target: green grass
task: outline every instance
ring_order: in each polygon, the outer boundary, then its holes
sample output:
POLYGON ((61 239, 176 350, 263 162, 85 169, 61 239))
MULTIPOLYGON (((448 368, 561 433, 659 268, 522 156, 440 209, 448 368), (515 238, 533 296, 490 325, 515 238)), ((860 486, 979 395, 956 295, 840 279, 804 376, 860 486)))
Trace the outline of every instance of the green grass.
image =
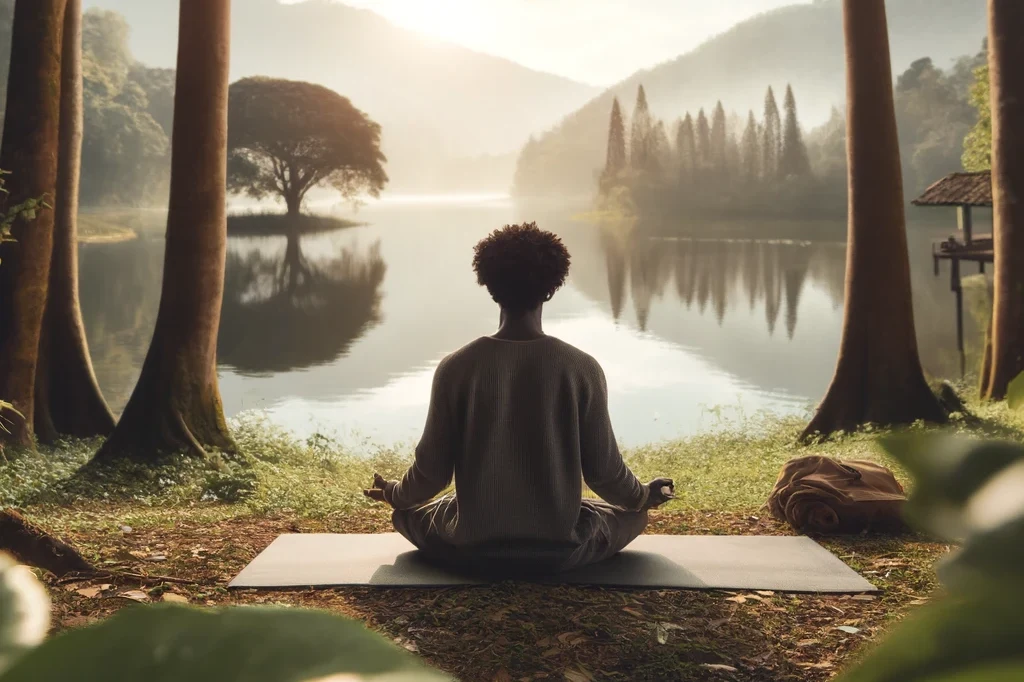
MULTIPOLYGON (((88 501, 117 502, 134 508, 205 507, 236 515, 286 513, 312 518, 343 516, 371 504, 361 493, 377 471, 387 478, 399 478, 411 461, 411 448, 381 448, 356 454, 324 435, 299 440, 258 414, 247 414, 231 422, 241 456, 213 455, 208 461, 176 458, 154 466, 127 462, 101 468, 85 467, 98 442, 68 442, 36 452, 8 453, 8 462, 0 468, 0 504, 27 507, 75 506, 88 501)), ((662 475, 675 479, 678 498, 667 509, 751 512, 763 505, 783 464, 791 458, 809 454, 878 461, 892 468, 903 481, 908 481, 900 467, 886 456, 877 439, 893 430, 863 432, 804 447, 795 442, 804 422, 800 418, 750 417, 692 437, 624 451, 625 459, 643 481, 662 475)), ((1024 441, 1024 416, 1001 405, 974 407, 977 419, 957 419, 948 430, 964 435, 1024 441)), ((926 431, 928 427, 914 426, 909 431, 926 431)))

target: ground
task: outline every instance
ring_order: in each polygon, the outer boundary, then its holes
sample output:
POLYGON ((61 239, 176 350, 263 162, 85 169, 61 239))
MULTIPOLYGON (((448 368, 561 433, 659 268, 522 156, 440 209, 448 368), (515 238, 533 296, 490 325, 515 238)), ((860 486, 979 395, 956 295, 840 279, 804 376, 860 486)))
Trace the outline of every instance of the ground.
MULTIPOLYGON (((346 453, 321 435, 300 444, 256 418, 232 424, 247 459, 175 466, 156 471, 128 466, 115 471, 75 473, 96 444, 68 444, 54 451, 16 456, 0 468, 0 504, 13 504, 81 549, 96 565, 120 575, 88 581, 46 580, 55 601, 55 630, 81 626, 138 602, 183 601, 198 605, 277 604, 328 609, 360 620, 441 669, 465 681, 518 680, 827 680, 836 674, 895 621, 935 596, 938 588, 933 565, 950 547, 918 535, 818 539, 882 590, 877 596, 813 596, 762 592, 614 590, 506 583, 488 587, 429 589, 355 589, 228 592, 226 583, 279 534, 291 532, 381 532, 389 530, 388 513, 359 494, 374 470, 391 477, 406 465, 407 453, 382 450, 361 459, 346 453)), ((804 448, 794 446, 799 421, 748 422, 679 442, 627 452, 627 459, 642 477, 663 474, 676 477, 680 498, 652 516, 649 532, 680 534, 791 534, 761 508, 782 463, 789 457, 813 453, 876 459, 893 466, 870 433, 804 448)), ((1023 440, 1016 416, 1005 414, 970 424, 958 422, 958 430, 1023 440)))

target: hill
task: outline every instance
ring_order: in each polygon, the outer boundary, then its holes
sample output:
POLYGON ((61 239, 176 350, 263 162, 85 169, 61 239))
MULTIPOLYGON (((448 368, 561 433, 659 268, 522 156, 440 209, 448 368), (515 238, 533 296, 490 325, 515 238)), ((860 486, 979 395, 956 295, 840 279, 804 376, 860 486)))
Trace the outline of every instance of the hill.
MULTIPOLYGON (((324 0, 283 5, 274 0, 235 0, 233 13, 232 78, 261 75, 318 82, 341 93, 382 125, 392 190, 423 191, 470 189, 506 190, 515 162, 514 154, 533 131, 546 129, 599 92, 597 88, 526 68, 513 62, 430 39, 397 27, 375 13, 324 0), (466 187, 475 180, 487 186, 466 187)), ((115 10, 126 18, 132 30, 131 47, 136 58, 152 67, 174 67, 178 0, 85 0, 84 6, 115 10)))
MULTIPOLYGON (((608 119, 614 97, 619 97, 627 115, 632 109, 637 89, 643 83, 653 115, 670 120, 702 107, 710 111, 718 100, 737 113, 753 109, 760 117, 767 83, 775 84, 778 95, 790 82, 796 92, 804 125, 825 122, 832 107, 843 102, 845 85, 841 6, 840 0, 817 0, 810 4, 787 6, 746 20, 679 58, 639 72, 602 93, 562 121, 559 125, 528 143, 519 159, 515 187, 519 195, 538 196, 553 194, 581 197, 593 195, 596 175, 604 163, 608 119)), ((986 8, 984 0, 887 0, 894 73, 900 73, 919 57, 931 56, 938 67, 948 66, 955 57, 976 53, 986 33, 986 8)))

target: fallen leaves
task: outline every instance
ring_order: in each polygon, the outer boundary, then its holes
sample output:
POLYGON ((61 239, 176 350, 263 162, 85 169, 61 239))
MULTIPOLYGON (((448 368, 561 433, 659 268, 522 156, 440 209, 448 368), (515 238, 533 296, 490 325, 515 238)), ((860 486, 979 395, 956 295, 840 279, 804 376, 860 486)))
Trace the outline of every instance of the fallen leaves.
POLYGON ((724 664, 702 664, 701 668, 702 667, 711 670, 716 670, 728 672, 738 672, 738 669, 732 666, 724 664))
POLYGON ((189 603, 188 597, 174 593, 166 592, 161 597, 162 602, 177 603, 181 603, 185 604, 189 603))
POLYGON ((860 629, 852 626, 842 625, 844 626, 838 626, 836 629, 849 634, 856 634, 860 632, 860 629))
POLYGON ((146 602, 150 601, 149 595, 145 592, 141 590, 132 590, 120 593, 116 596, 139 602, 146 602))

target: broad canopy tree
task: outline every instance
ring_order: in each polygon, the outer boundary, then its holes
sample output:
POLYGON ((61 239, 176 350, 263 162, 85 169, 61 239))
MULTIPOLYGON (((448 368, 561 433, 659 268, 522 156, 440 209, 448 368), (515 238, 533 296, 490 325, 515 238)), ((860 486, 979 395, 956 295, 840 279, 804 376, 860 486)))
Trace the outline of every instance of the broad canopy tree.
POLYGON ((284 200, 289 215, 298 215, 305 195, 315 187, 331 187, 350 201, 365 193, 377 197, 389 180, 383 166, 387 159, 380 149, 381 128, 346 98, 318 84, 253 76, 236 82, 230 87, 228 185, 230 191, 259 199, 274 195, 284 200))

